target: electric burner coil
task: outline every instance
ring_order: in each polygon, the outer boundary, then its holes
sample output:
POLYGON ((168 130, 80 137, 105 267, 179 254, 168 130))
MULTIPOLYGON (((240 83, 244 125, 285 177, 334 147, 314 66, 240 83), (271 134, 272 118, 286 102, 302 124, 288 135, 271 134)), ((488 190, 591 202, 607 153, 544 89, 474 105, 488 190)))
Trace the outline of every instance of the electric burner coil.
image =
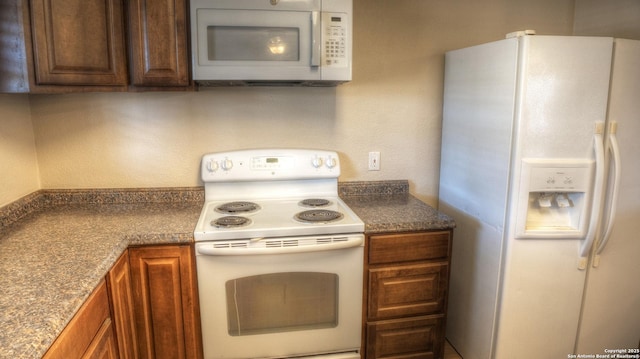
POLYGON ((213 220, 211 223, 212 226, 218 228, 235 228, 247 226, 252 223, 251 219, 246 217, 238 216, 225 216, 213 220))
POLYGON ((345 216, 341 213, 336 211, 324 209, 315 209, 313 210, 309 210, 297 213, 294 217, 297 221, 305 223, 329 223, 337 221, 343 218, 345 216))
POLYGON ((226 214, 248 213, 252 213, 257 211, 261 209, 259 205, 253 202, 243 201, 237 201, 225 203, 215 207, 215 211, 219 213, 226 214))
POLYGON ((299 202, 298 204, 303 207, 315 208, 320 207, 324 207, 328 206, 332 204, 332 202, 326 199, 318 198, 308 198, 310 199, 305 199, 299 202))

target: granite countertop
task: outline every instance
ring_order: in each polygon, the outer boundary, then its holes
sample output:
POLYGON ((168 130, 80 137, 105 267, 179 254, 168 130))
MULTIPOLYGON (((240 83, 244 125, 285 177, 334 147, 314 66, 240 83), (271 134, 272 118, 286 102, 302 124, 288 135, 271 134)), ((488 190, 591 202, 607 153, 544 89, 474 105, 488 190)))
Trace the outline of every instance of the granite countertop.
POLYGON ((447 230, 456 227, 453 219, 421 201, 409 193, 408 181, 400 180, 398 181, 389 181, 377 182, 373 185, 369 182, 350 182, 342 183, 339 188, 340 196, 345 202, 360 218, 365 224, 365 233, 369 234, 436 230, 447 230))
MULTIPOLYGON (((169 189, 51 190, 39 191, 0 209, 0 337, 0 358, 40 358, 128 246, 192 242, 194 229, 203 205, 204 195, 202 188, 173 188, 169 189)), ((438 212, 408 193, 408 181, 385 181, 381 182, 346 182, 339 185, 340 196, 365 223, 365 233, 371 233, 416 231, 454 228, 455 224, 451 218, 438 212)))
POLYGON ((123 190, 99 192, 75 191, 38 192, 2 209, 0 225, 0 352, 0 358, 40 358, 102 279, 124 250, 130 245, 174 243, 189 243, 193 241, 193 231, 202 208, 203 198, 202 190, 181 189, 174 191, 139 191, 123 190))

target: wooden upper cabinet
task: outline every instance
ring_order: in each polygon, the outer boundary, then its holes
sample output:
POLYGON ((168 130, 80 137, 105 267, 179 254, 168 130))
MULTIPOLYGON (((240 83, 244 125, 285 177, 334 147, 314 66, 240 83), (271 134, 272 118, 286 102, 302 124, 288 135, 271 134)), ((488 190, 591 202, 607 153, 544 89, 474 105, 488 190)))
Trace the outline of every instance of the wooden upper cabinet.
POLYGON ((0 33, 7 46, 0 46, 0 54, 5 61, 0 61, 0 92, 20 92, 45 93, 100 91, 135 91, 172 90, 189 91, 195 89, 190 77, 190 58, 188 30, 188 0, 1 0, 0 12, 5 15, 0 33))
POLYGON ((35 81, 36 85, 52 85, 109 86, 126 85, 127 78, 122 0, 30 0, 35 81))
POLYGON ((187 5, 186 0, 128 0, 131 81, 133 86, 189 86, 189 58, 187 34, 187 5))

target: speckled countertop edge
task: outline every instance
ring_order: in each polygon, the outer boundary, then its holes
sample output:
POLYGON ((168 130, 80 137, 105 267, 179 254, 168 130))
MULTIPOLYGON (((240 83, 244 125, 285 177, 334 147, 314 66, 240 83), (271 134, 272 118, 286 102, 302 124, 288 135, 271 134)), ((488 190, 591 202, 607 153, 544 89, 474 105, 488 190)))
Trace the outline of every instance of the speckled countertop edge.
POLYGON ((406 180, 386 180, 384 181, 362 181, 340 182, 338 185, 338 190, 340 197, 381 196, 409 195, 409 182, 406 180))
POLYGON ((0 228, 7 228, 12 224, 29 215, 58 205, 69 204, 113 204, 136 203, 151 203, 204 202, 204 187, 172 187, 170 188, 118 188, 96 189, 64 189, 42 190, 36 191, 0 208, 0 228))

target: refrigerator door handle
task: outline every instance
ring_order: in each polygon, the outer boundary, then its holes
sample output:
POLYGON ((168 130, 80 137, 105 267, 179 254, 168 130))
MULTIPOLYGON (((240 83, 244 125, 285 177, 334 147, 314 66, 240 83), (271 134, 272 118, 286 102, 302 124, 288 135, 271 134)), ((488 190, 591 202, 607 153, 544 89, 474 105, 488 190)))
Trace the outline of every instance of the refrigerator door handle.
POLYGON ((613 183, 608 216, 606 230, 603 235, 597 246, 593 263, 593 267, 598 267, 600 260, 600 255, 607 244, 610 238, 614 223, 616 212, 621 175, 621 161, 619 148, 616 135, 616 130, 617 124, 612 121, 609 137, 608 150, 611 154, 612 163, 614 167, 613 176, 613 183))
POLYGON ((594 148, 596 172, 593 190, 593 199, 591 209, 591 215, 588 232, 580 247, 578 265, 578 269, 582 270, 586 269, 590 252, 595 238, 599 220, 602 197, 604 186, 604 150, 603 137, 600 129, 603 127, 596 123, 596 132, 594 135, 594 148))

